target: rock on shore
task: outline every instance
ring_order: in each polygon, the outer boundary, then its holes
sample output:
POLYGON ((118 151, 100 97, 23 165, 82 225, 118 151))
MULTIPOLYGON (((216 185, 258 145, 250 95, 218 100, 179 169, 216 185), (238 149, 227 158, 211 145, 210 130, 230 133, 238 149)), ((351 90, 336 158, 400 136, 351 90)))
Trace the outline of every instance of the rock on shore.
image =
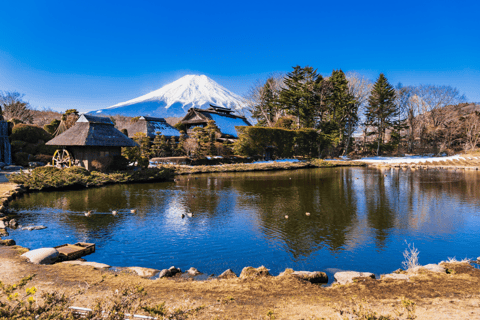
POLYGON ((241 271, 240 278, 244 279, 262 277, 267 277, 272 275, 269 273, 269 269, 263 266, 256 268, 250 267, 246 267, 241 271))
POLYGON ((373 273, 365 272, 346 271, 344 272, 338 272, 334 274, 334 278, 337 282, 338 283, 344 285, 342 284, 353 283, 354 278, 370 278, 375 279, 375 275, 373 273))
POLYGON ((149 278, 153 277, 161 271, 159 270, 150 268, 136 267, 128 267, 127 269, 132 271, 136 273, 140 276, 143 277, 149 278))
POLYGON ((41 249, 37 249, 29 251, 21 255, 25 257, 31 262, 35 264, 52 264, 57 260, 59 256, 59 252, 54 248, 39 248, 41 249))
POLYGON ((223 272, 223 273, 218 276, 218 279, 226 279, 237 278, 237 276, 231 269, 227 269, 227 270, 223 272))
POLYGON ((284 276, 292 276, 302 280, 307 281, 311 283, 328 283, 328 277, 326 273, 318 271, 312 271, 314 272, 306 271, 293 271, 293 269, 288 269, 288 267, 285 271, 279 274, 279 277, 284 276))

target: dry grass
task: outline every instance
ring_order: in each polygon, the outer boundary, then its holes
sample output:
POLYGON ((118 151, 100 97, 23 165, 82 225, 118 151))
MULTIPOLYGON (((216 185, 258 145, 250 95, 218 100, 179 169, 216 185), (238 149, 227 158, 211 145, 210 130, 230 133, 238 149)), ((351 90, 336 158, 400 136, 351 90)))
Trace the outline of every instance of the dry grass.
MULTIPOLYGON (((31 284, 44 291, 56 289, 71 295, 85 291, 74 298, 74 306, 93 307, 96 298, 111 296, 118 288, 141 286, 147 294, 144 299, 151 305, 163 302, 170 308, 180 308, 185 310, 205 306, 191 319, 292 319, 341 319, 340 310, 344 316, 354 314, 354 309, 357 314, 390 316, 394 319, 406 319, 405 307, 402 301, 410 301, 415 303, 415 316, 419 319, 466 319, 477 313, 480 305, 480 271, 465 263, 443 263, 451 274, 437 274, 426 271, 412 277, 410 281, 367 279, 351 284, 326 288, 301 281, 292 277, 267 277, 252 279, 238 279, 201 281, 175 280, 170 279, 154 280, 144 279, 132 274, 97 270, 87 267, 57 264, 50 266, 38 266, 23 262, 12 248, 0 248, 0 280, 10 283, 16 282, 26 275, 37 274, 31 284), (403 312, 402 317, 398 316, 398 312, 403 312)), ((352 317, 348 319, 361 319, 352 317)))

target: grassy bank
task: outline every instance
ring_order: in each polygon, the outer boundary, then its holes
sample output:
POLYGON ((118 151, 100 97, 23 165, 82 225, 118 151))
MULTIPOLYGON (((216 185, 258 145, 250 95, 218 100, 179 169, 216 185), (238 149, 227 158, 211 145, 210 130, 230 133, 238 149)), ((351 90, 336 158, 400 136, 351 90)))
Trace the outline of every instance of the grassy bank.
POLYGON ((42 190, 57 189, 74 188, 97 187, 109 184, 120 183, 127 183, 157 181, 166 181, 172 178, 174 173, 170 168, 151 168, 134 171, 110 173, 103 173, 94 171, 90 172, 81 167, 73 167, 62 169, 51 167, 40 167, 34 169, 30 172, 23 172, 11 174, 9 177, 10 182, 22 185, 30 190, 42 190))
POLYGON ((360 162, 346 161, 327 161, 320 159, 313 159, 313 160, 301 162, 283 162, 261 163, 245 163, 231 164, 195 166, 175 165, 167 165, 167 167, 175 171, 175 174, 181 175, 190 174, 205 173, 228 172, 238 172, 261 171, 290 170, 306 168, 321 168, 345 166, 365 166, 365 164, 360 162))

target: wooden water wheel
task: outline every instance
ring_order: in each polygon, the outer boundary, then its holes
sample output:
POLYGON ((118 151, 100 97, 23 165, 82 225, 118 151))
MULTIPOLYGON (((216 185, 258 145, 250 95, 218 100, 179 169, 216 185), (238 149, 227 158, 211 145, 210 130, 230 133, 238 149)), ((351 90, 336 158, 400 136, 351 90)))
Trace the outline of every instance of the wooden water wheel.
POLYGON ((62 168, 65 167, 71 167, 74 162, 73 156, 65 149, 57 149, 54 154, 53 157, 52 162, 53 166, 62 168))

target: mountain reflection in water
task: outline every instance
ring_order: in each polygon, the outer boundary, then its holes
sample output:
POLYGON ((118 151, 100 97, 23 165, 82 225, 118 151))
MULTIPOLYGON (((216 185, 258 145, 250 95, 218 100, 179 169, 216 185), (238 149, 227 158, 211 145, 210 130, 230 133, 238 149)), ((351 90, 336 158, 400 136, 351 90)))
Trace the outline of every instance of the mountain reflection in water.
POLYGON ((480 248, 477 234, 480 226, 480 175, 476 172, 437 171, 361 168, 328 168, 290 171, 208 174, 193 176, 179 176, 176 182, 149 184, 114 185, 96 189, 28 194, 12 203, 11 207, 19 211, 19 224, 24 225, 46 225, 48 229, 36 231, 11 230, 10 234, 19 244, 33 249, 81 241, 96 242, 97 252, 87 257, 88 260, 106 263, 116 266, 139 266, 163 269, 174 265, 183 269, 193 266, 203 272, 219 274, 230 267, 238 274, 243 267, 265 265, 275 275, 288 267, 298 270, 314 270, 339 269, 387 273, 401 267, 406 242, 413 242, 420 251, 420 264, 434 263, 455 256, 459 259, 479 256, 480 248), (83 215, 86 210, 95 211, 90 218, 83 215), (193 217, 181 217, 182 213, 193 213, 193 217), (112 210, 120 211, 117 217, 112 215, 112 210), (136 214, 129 213, 132 208, 138 209, 136 214))

